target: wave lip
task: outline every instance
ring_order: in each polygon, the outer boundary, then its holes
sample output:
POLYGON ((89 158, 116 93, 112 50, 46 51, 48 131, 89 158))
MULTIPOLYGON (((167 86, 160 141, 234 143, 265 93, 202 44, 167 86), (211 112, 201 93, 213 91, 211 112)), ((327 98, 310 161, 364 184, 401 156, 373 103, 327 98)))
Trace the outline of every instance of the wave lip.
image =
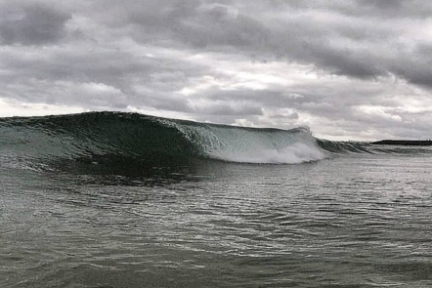
POLYGON ((231 162, 273 164, 295 164, 320 160, 326 158, 324 151, 318 147, 316 140, 307 128, 300 128, 289 130, 251 128, 217 125, 211 125, 202 123, 192 126, 187 126, 185 133, 187 138, 191 140, 200 150, 207 157, 231 162))

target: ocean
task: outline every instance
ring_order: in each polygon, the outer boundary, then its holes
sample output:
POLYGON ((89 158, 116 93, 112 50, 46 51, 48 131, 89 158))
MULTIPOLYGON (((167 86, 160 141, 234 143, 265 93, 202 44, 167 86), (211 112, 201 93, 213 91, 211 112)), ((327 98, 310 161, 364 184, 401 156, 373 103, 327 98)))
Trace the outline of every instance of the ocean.
POLYGON ((137 114, 106 112, 93 112, 81 114, 39 117, 0 118, 0 287, 44 288, 53 287, 71 288, 200 287, 315 287, 325 288, 396 287, 432 287, 432 231, 431 218, 432 148, 376 145, 370 143, 334 142, 315 138, 307 127, 290 130, 244 128, 161 118, 137 114))

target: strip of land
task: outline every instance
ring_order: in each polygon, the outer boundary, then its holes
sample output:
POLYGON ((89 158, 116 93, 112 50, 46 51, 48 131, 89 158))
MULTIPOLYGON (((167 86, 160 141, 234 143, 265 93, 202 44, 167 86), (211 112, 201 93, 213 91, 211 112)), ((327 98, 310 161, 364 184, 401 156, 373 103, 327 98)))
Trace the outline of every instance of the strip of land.
POLYGON ((432 146, 432 141, 430 140, 380 140, 382 141, 373 142, 370 144, 381 145, 394 145, 413 146, 432 146))

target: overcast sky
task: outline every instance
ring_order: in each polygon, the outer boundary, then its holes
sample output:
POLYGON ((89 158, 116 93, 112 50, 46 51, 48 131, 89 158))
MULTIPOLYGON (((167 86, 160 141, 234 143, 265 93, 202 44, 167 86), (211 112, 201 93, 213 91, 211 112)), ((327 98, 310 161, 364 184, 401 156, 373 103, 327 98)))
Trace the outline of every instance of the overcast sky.
POLYGON ((317 0, 313 1, 287 0, 207 1, 197 0, 84 0, 40 1, 0 0, 0 117, 72 113, 97 110, 133 111, 154 115, 245 126, 288 128, 308 125, 316 136, 336 140, 370 140, 386 138, 432 138, 432 2, 411 0, 317 0))

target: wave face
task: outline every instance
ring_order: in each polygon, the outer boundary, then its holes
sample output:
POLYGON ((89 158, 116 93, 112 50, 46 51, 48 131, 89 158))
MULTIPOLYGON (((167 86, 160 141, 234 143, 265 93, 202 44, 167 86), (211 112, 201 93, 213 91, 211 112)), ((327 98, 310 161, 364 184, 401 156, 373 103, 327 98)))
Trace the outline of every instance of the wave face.
POLYGON ((247 128, 162 118, 132 113, 102 112, 92 112, 80 114, 38 117, 24 117, 4 118, 0 119, 0 152, 3 158, 13 155, 15 159, 53 159, 57 158, 68 159, 81 159, 106 155, 152 161, 183 158, 203 158, 246 163, 286 163, 293 164, 319 160, 326 157, 325 151, 318 145, 316 140, 307 128, 300 128, 289 130, 247 128))
POLYGON ((0 118, 0 162, 2 167, 44 167, 69 165, 74 163, 98 164, 132 169, 144 162, 149 166, 177 163, 181 165, 192 159, 208 159, 246 163, 278 163, 295 164, 320 160, 335 154, 362 153, 431 153, 431 148, 376 146, 369 143, 343 142, 328 141, 314 138, 308 128, 298 128, 290 130, 248 128, 170 119, 132 113, 101 112, 55 116, 0 118))

